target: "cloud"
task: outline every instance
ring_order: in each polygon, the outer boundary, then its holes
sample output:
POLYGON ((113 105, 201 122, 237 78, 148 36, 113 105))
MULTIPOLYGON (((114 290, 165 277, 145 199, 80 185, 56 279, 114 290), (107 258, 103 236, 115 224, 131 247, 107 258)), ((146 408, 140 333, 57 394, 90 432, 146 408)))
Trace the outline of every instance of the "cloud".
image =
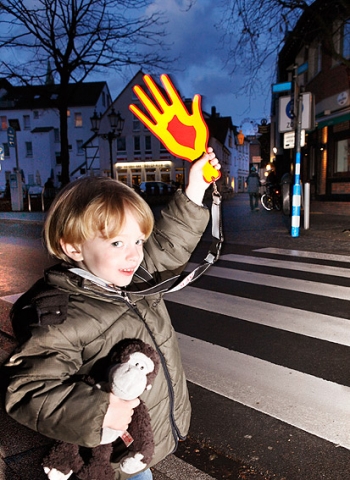
MULTIPOLYGON (((163 73, 168 73, 183 97, 192 98, 194 94, 201 94, 203 98, 202 106, 205 111, 210 112, 212 106, 216 106, 216 111, 223 116, 231 116, 234 124, 239 125, 248 118, 259 123, 262 118, 268 118, 270 109, 269 98, 269 92, 264 93, 258 97, 254 98, 238 93, 244 81, 237 73, 233 77, 230 73, 230 66, 226 64, 227 52, 222 40, 222 33, 216 26, 220 21, 222 13, 218 5, 219 3, 212 0, 197 0, 190 9, 189 7, 190 0, 156 0, 147 8, 147 13, 162 10, 165 14, 168 22, 165 26, 167 33, 166 42, 171 45, 169 56, 177 59, 173 64, 172 68, 163 73)), ((128 69, 124 78, 124 82, 112 75, 108 82, 113 96, 119 93, 125 84, 137 71, 128 69)))

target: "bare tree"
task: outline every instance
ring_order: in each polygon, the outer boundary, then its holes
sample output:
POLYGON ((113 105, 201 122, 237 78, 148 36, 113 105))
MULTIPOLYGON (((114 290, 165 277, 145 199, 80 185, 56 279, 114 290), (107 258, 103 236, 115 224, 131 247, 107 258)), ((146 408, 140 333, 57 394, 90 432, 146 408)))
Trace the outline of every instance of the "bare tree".
POLYGON ((350 14, 349 0, 325 1, 303 0, 223 0, 221 4, 222 13, 221 21, 218 26, 223 32, 222 42, 228 49, 227 66, 231 69, 231 74, 240 73, 245 79, 242 89, 249 97, 253 97, 262 91, 266 91, 276 79, 276 73, 278 54, 304 12, 309 11, 305 24, 300 28, 299 33, 305 37, 319 34, 323 41, 323 48, 331 55, 339 61, 350 67, 349 58, 343 58, 340 51, 336 49, 334 40, 337 34, 337 28, 343 28, 340 24, 334 25, 331 20, 337 11, 341 13, 345 21, 350 14))
POLYGON ((152 10, 147 14, 147 8, 151 4, 150 0, 0 0, 1 24, 0 49, 11 51, 11 55, 1 56, 8 59, 0 61, 2 76, 9 78, 16 78, 24 82, 44 83, 47 72, 48 59, 51 63, 53 75, 59 87, 56 104, 60 117, 62 180, 63 185, 69 182, 69 157, 67 124, 68 84, 83 82, 92 71, 102 71, 106 69, 114 69, 119 72, 123 66, 136 65, 143 67, 158 67, 167 63, 166 57, 161 57, 161 49, 165 48, 164 41, 164 18, 161 12, 152 10))

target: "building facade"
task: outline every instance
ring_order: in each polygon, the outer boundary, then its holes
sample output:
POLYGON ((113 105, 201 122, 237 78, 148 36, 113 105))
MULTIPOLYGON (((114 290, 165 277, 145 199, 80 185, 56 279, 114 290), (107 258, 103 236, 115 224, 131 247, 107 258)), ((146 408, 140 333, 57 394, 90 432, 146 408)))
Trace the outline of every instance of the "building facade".
MULTIPOLYGON (((350 201, 350 87, 349 83, 350 65, 350 3, 326 0, 316 0, 303 14, 292 32, 290 32, 279 55, 278 70, 278 82, 292 81, 292 91, 288 94, 294 93, 295 81, 306 99, 311 98, 312 120, 305 133, 305 144, 301 150, 301 181, 311 183, 311 191, 314 198, 328 200, 350 201), (295 73, 295 67, 302 72, 293 79, 293 67, 295 73)), ((277 160, 280 173, 293 172, 295 154, 293 149, 284 149, 284 137, 278 132, 279 116, 287 112, 281 112, 280 96, 288 95, 285 91, 282 95, 273 95, 273 119, 275 127, 271 144, 277 149, 277 160)), ((308 105, 303 104, 303 112, 308 105)))
MULTIPOLYGON (((133 86, 138 85, 144 87, 143 72, 139 71, 125 87, 112 104, 104 113, 97 111, 97 115, 101 115, 99 130, 95 136, 91 137, 85 148, 89 151, 88 158, 93 158, 93 155, 98 155, 100 162, 102 175, 110 175, 112 165, 114 177, 130 186, 139 184, 146 181, 159 181, 181 185, 186 185, 188 181, 188 175, 191 163, 170 154, 163 145, 132 113, 128 108, 131 103, 143 108, 133 90, 133 86), (111 130, 108 115, 113 108, 124 120, 124 125, 119 137, 113 139, 110 145, 108 134, 111 130)), ((219 189, 223 191, 231 190, 233 184, 239 185, 235 180, 235 175, 232 171, 232 158, 237 148, 235 139, 236 129, 232 124, 231 117, 220 117, 213 108, 211 115, 203 112, 203 116, 208 126, 209 132, 209 145, 213 147, 222 165, 222 174, 220 179, 217 183, 219 189)), ((183 99, 184 104, 190 113, 191 111, 192 99, 183 99)), ((243 167, 243 160, 238 164, 243 167)))
MULTIPOLYGON (((60 120, 55 103, 58 93, 59 85, 44 85, 16 87, 11 85, 8 81, 0 79, 0 143, 3 147, 4 153, 4 159, 0 164, 0 187, 4 187, 10 176, 16 170, 21 171, 24 185, 28 187, 33 186, 43 186, 49 177, 53 180, 55 188, 60 186, 61 163, 60 154, 60 120), (15 132, 15 142, 8 134, 8 129, 13 125, 15 132)), ((68 111, 68 131, 70 154, 70 176, 72 180, 79 177, 89 169, 99 172, 100 168, 98 162, 87 164, 86 155, 83 145, 91 136, 91 124, 90 119, 95 108, 105 111, 111 102, 108 86, 104 81, 70 85, 70 99, 68 111)))

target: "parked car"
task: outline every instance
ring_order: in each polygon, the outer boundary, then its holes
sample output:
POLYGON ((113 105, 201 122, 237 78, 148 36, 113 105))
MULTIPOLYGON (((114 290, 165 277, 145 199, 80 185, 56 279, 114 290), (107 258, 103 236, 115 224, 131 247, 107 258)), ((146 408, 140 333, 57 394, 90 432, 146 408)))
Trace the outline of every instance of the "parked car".
POLYGON ((141 182, 139 186, 139 190, 142 196, 143 195, 165 195, 173 193, 173 189, 172 186, 167 184, 168 183, 157 181, 147 181, 145 182, 141 182))

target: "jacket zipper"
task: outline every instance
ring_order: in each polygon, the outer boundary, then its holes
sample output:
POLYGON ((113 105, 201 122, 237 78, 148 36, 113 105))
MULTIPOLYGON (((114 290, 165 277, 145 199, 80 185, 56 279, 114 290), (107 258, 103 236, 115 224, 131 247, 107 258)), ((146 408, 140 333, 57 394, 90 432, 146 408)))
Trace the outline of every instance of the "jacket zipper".
MULTIPOLYGON (((136 303, 132 302, 125 291, 121 291, 120 293, 118 292, 120 296, 119 298, 125 303, 133 310, 143 323, 150 336, 158 354, 164 371, 167 383, 170 402, 170 422, 173 435, 175 441, 175 445, 174 452, 176 449, 178 444, 178 440, 185 440, 186 437, 182 436, 176 424, 173 411, 174 409, 174 393, 173 388, 171 382, 170 375, 166 364, 165 359, 159 347, 153 334, 145 320, 139 311, 137 307, 136 303)), ((100 295, 106 298, 111 298, 110 296, 104 295, 101 291, 100 295)), ((91 290, 85 284, 83 289, 91 290)))
POLYGON ((143 323, 151 338, 161 361, 167 382, 169 396, 170 402, 170 422, 175 443, 174 452, 176 449, 178 444, 178 440, 184 440, 185 438, 180 433, 175 421, 173 412, 174 408, 174 393, 173 388, 171 382, 170 375, 166 364, 165 359, 158 345, 154 336, 147 323, 139 311, 135 303, 131 302, 126 292, 122 292, 122 296, 126 303, 128 303, 143 323))

